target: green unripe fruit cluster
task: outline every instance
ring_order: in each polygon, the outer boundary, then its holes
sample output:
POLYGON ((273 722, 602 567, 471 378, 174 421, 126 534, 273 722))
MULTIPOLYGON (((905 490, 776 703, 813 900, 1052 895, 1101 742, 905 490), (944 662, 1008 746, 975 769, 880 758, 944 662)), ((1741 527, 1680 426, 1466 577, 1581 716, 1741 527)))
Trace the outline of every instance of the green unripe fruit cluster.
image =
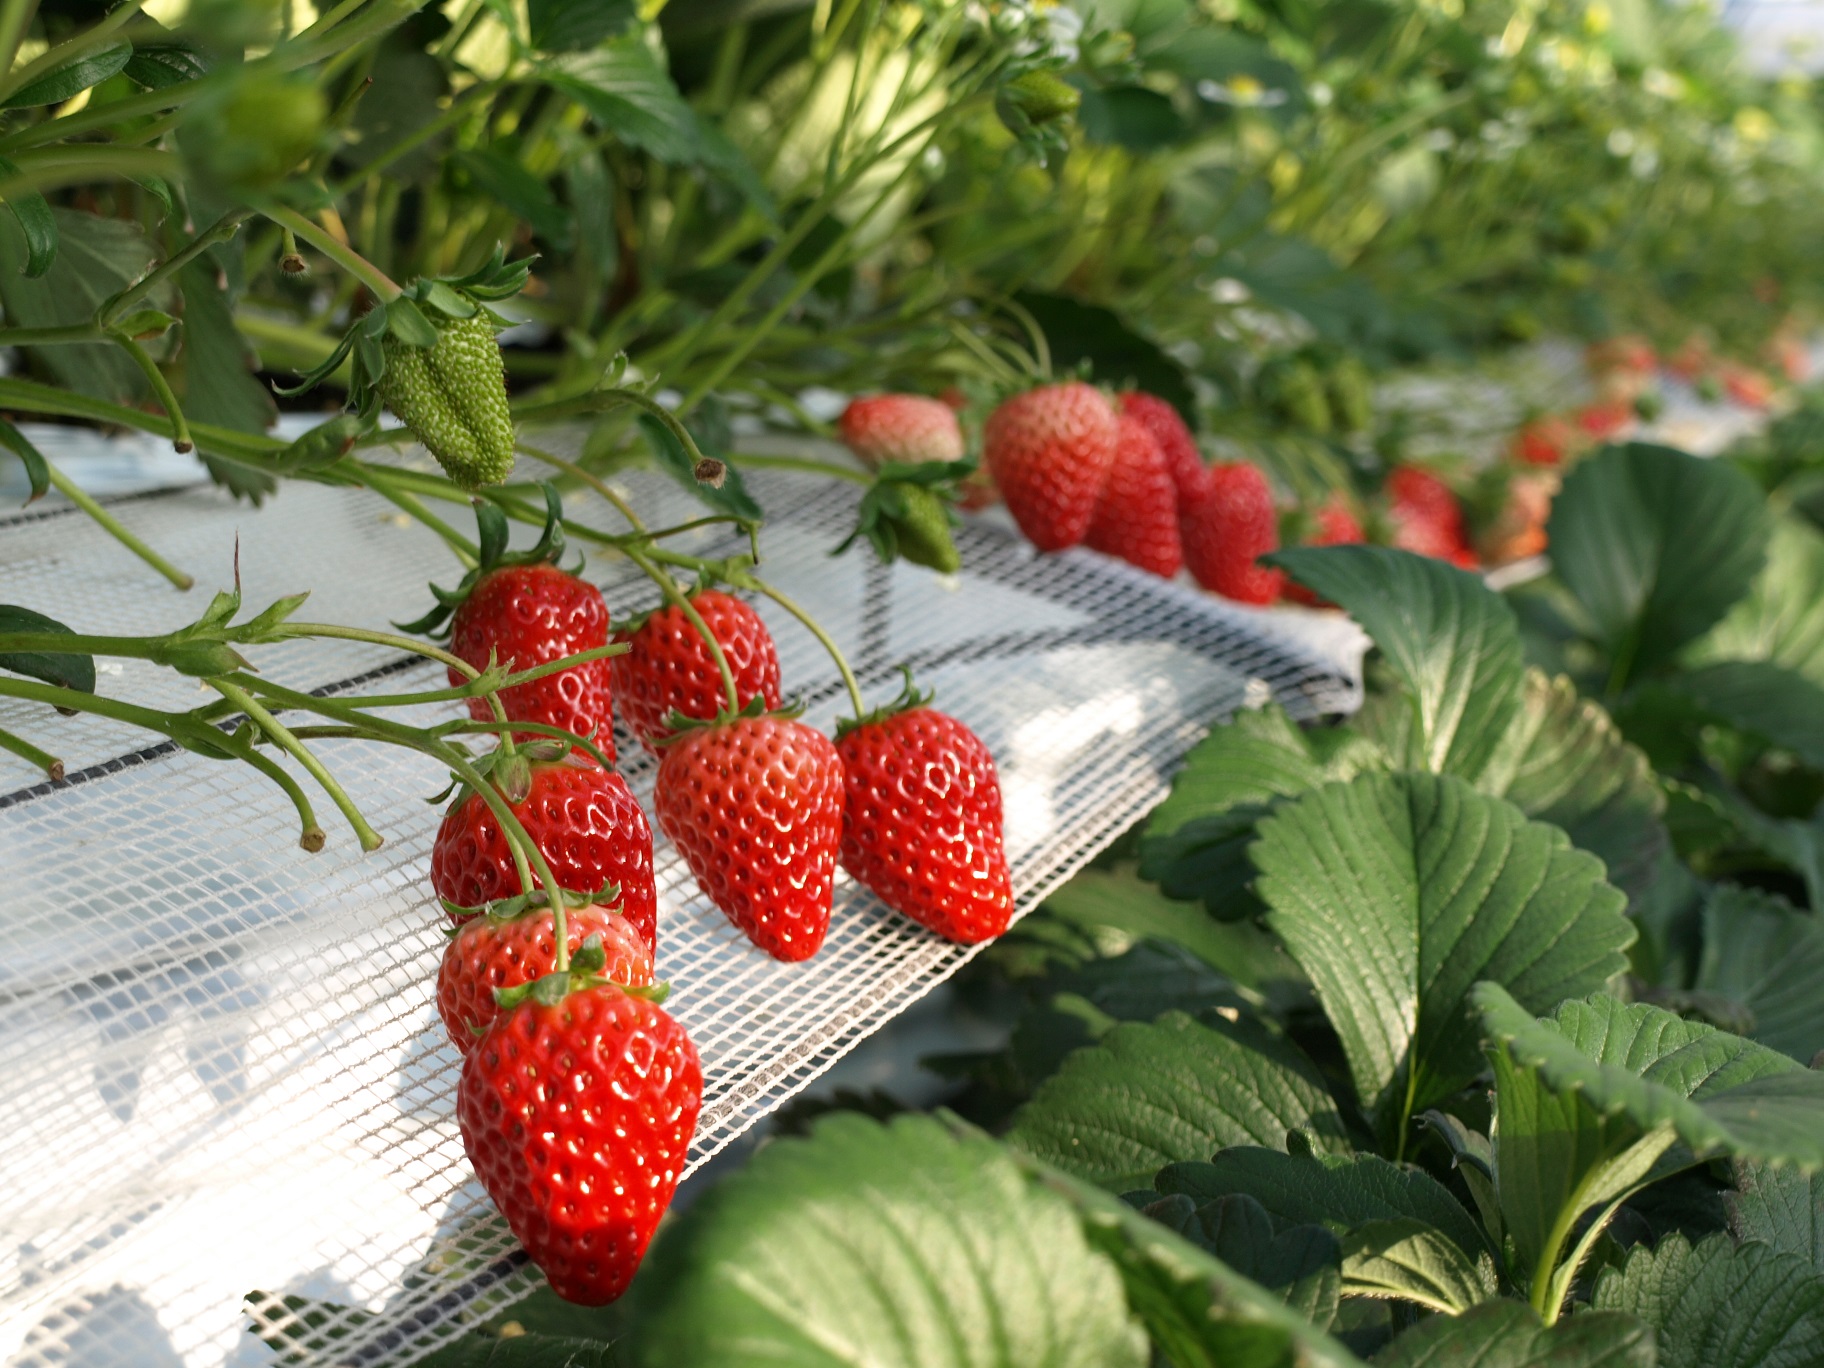
POLYGON ((379 387, 387 405, 436 458, 451 479, 466 490, 503 482, 513 467, 515 439, 505 386, 504 364, 492 324, 484 311, 463 319, 431 315, 439 340, 431 347, 411 346, 389 332, 384 341, 386 367, 379 387))

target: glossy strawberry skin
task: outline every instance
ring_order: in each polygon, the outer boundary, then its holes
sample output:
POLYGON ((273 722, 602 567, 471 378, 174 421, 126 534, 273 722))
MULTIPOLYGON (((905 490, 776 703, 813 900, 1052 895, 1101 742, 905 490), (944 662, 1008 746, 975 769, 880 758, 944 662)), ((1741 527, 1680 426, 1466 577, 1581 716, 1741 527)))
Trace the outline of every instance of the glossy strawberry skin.
POLYGON ((1270 604, 1278 598, 1285 582, 1283 572, 1256 564, 1257 558, 1278 548, 1277 518, 1270 487, 1261 471, 1244 461, 1210 466, 1208 484, 1200 497, 1181 506, 1181 526, 1185 563, 1200 586, 1233 600, 1258 605, 1270 604))
MULTIPOLYGON (((468 920, 449 943, 440 964, 436 994, 439 1013, 455 1046, 466 1055, 480 1034, 499 1014, 494 992, 530 982, 552 972, 555 966, 554 916, 548 906, 503 922, 482 915, 468 920)), ((592 905, 566 908, 566 939, 573 957, 588 936, 599 935, 607 960, 596 975, 630 988, 651 985, 653 974, 652 953, 628 918, 615 909, 592 905)))
POLYGON ((985 460, 1005 503, 1023 533, 1041 551, 1056 551, 1083 542, 1115 456, 1117 429, 1115 410, 1101 392, 1080 381, 1036 388, 1004 401, 989 417, 984 433, 985 460))
MULTIPOLYGON (((673 709, 696 719, 712 720, 727 703, 720 675, 700 634, 676 605, 668 605, 652 613, 636 631, 616 633, 615 640, 629 643, 630 652, 611 658, 613 684, 623 719, 648 752, 656 753, 656 745, 671 734, 666 723, 673 709)), ((733 673, 741 707, 759 697, 770 710, 781 706, 781 678, 776 646, 759 614, 743 600, 717 590, 703 590, 689 599, 721 647, 733 673)))
MULTIPOLYGON (((608 644, 609 614, 599 589, 551 564, 508 565, 482 576, 451 618, 450 652, 479 670, 486 667, 491 651, 508 670, 522 670, 608 644)), ((509 720, 548 724, 588 737, 612 760, 614 755, 609 661, 597 660, 501 691, 500 698, 509 720)), ((493 717, 484 699, 469 700, 470 714, 479 721, 493 717)), ((467 682, 454 668, 448 673, 453 686, 467 682)))
POLYGON ((837 422, 844 443, 866 464, 874 468, 887 461, 910 463, 959 461, 966 447, 955 410, 940 400, 909 394, 883 394, 853 399, 837 422))
POLYGON ((466 1054, 458 1085, 456 1117, 472 1168, 510 1228, 559 1296, 584 1306, 616 1300, 630 1284, 682 1172, 701 1106, 702 1078, 699 1056, 682 1027, 657 1005, 610 985, 573 991, 554 1006, 528 999, 501 1015, 466 1054))
POLYGON ((1124 414, 1143 423, 1159 445, 1180 501, 1190 501, 1200 496, 1208 480, 1208 470, 1191 431, 1176 408, 1166 400, 1141 391, 1127 391, 1120 395, 1119 401, 1124 414))
POLYGON ((654 788, 659 825, 680 849, 703 891, 751 941, 780 961, 801 961, 817 953, 827 933, 832 905, 834 872, 843 819, 842 766, 835 748, 820 732, 798 721, 760 716, 689 730, 665 749, 654 788))
POLYGON ((1151 573, 1171 579, 1184 563, 1178 521, 1178 494, 1164 455, 1147 425, 1124 413, 1119 419, 1115 458, 1084 542, 1090 547, 1117 557, 1151 573))
MULTIPOLYGON (((1340 499, 1333 497, 1316 514, 1316 532, 1302 544, 1313 546, 1360 544, 1366 541, 1364 529, 1340 499)), ((1289 578, 1283 583, 1284 598, 1310 607, 1334 607, 1304 586, 1289 578)))
MULTIPOLYGON (((573 892, 594 892, 610 881, 619 887, 622 908, 650 952, 655 947, 657 908, 650 825, 621 775, 574 758, 531 766, 531 789, 512 809, 546 858, 561 886, 573 892)), ((470 794, 447 813, 433 844, 430 879, 438 897, 467 908, 523 893, 508 843, 490 809, 478 794, 470 794)))
POLYGON ((843 765, 845 816, 840 856, 843 868, 896 910, 949 940, 970 945, 993 938, 1005 931, 1014 907, 1004 847, 1002 798, 993 756, 962 722, 927 707, 918 707, 849 729, 836 743, 843 765))
POLYGON ((1395 527, 1394 543, 1397 547, 1473 570, 1477 564, 1469 545, 1462 510, 1456 496, 1440 478, 1413 465, 1393 469, 1386 482, 1390 515, 1395 527))

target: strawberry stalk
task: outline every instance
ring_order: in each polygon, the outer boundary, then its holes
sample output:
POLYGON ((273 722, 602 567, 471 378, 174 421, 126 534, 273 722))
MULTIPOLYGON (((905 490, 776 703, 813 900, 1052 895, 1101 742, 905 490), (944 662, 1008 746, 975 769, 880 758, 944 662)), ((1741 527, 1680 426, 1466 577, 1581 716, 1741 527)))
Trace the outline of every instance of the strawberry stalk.
POLYGON ((7 731, 0 730, 0 748, 16 755, 43 770, 51 781, 60 782, 65 776, 65 768, 62 760, 53 756, 27 741, 7 731))
POLYGON ((353 829, 363 850, 369 852, 378 849, 384 839, 371 828, 360 811, 328 770, 305 745, 245 690, 225 679, 211 678, 207 683, 255 722, 274 742, 296 759, 327 793, 353 829))
POLYGON ((335 262, 369 289, 382 304, 402 295, 401 287, 358 253, 302 214, 283 206, 269 205, 260 210, 266 218, 307 242, 318 251, 335 262))

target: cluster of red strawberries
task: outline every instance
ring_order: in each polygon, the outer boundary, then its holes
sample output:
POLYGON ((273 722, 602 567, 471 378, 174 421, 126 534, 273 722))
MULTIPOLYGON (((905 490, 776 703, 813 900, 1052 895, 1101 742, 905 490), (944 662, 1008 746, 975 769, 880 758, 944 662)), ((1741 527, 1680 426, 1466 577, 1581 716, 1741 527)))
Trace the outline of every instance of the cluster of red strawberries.
MULTIPOLYGON (((696 1050, 653 986, 658 931, 652 835, 646 816, 614 763, 611 700, 643 748, 658 754, 655 813, 707 895, 755 944, 780 960, 805 960, 817 952, 829 927, 837 863, 897 910, 953 941, 978 942, 1004 931, 1012 911, 998 779, 991 754, 974 734, 911 690, 890 706, 843 724, 834 743, 783 707, 777 649, 760 616, 741 598, 707 586, 612 628, 601 591, 557 565, 563 543, 553 494, 553 522, 530 553, 505 554, 505 527, 482 509, 484 563, 416 629, 433 630, 448 619, 451 652, 474 667, 524 670, 620 642, 628 648, 498 692, 517 741, 484 761, 487 794, 465 786, 445 816, 432 849, 431 884, 457 926, 438 973, 437 1008, 463 1059, 456 1106, 466 1154, 509 1227, 561 1296, 586 1305, 611 1301, 626 1289, 679 1180, 700 1109, 703 1079, 696 1050), (516 818, 560 889, 569 965, 559 970, 557 911, 535 870, 527 881, 503 826, 503 811, 516 818), (738 697, 734 708, 704 633, 714 636, 738 697)), ((484 697, 469 703, 478 721, 494 716, 484 697)))

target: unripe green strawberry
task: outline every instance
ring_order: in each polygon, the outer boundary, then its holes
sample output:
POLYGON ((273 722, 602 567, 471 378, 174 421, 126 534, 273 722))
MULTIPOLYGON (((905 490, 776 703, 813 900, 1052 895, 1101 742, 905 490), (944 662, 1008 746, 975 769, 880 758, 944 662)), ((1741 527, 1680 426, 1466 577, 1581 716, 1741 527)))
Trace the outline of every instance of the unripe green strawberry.
POLYGON ((1009 81, 1003 89, 1003 98, 1014 105, 1035 125, 1041 125, 1075 112, 1081 103, 1081 93, 1048 70, 1034 70, 1009 81))
POLYGON ((1367 429, 1373 420, 1371 381, 1366 368, 1358 358, 1347 356, 1338 361, 1327 376, 1327 395, 1329 411, 1338 429, 1345 433, 1356 433, 1367 429))
POLYGON ((960 568, 961 559, 951 534, 950 517, 945 502, 927 488, 906 484, 900 491, 904 514, 892 520, 900 557, 909 562, 931 568, 943 574, 953 574, 960 568))
POLYGON ((502 483, 513 468, 515 439, 505 388, 504 362, 487 312, 479 311, 466 319, 431 313, 430 320, 438 335, 434 347, 413 347, 390 332, 384 337, 385 367, 380 387, 386 403, 457 484, 466 489, 502 483))

